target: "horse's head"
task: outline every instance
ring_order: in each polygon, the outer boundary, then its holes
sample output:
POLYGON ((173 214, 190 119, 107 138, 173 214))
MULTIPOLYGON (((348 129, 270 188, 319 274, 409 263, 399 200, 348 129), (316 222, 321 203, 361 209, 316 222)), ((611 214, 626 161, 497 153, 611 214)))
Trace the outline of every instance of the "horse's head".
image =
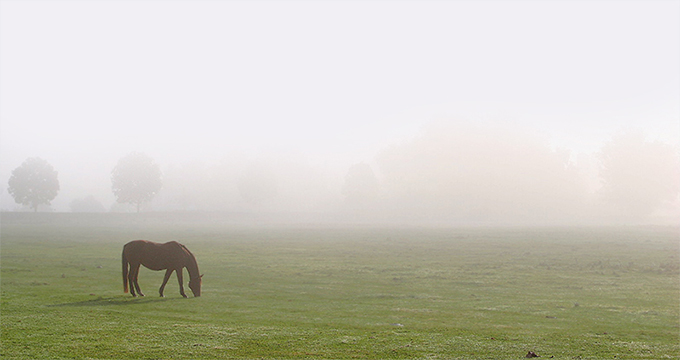
POLYGON ((189 281, 188 285, 195 297, 199 297, 201 294, 202 275, 198 276, 200 277, 193 278, 189 281))

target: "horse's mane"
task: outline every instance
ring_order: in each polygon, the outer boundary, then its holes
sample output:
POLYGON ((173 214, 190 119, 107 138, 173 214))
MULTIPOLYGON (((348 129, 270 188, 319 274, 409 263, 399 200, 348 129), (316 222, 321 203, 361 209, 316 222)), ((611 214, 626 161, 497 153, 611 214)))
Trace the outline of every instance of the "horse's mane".
POLYGON ((185 251, 193 256, 193 255, 189 249, 184 245, 183 244, 179 244, 183 249, 185 251))
POLYGON ((184 251, 188 254, 190 258, 193 262, 195 264, 197 263, 196 260, 195 256, 193 254, 185 245, 181 244, 179 244, 184 251))

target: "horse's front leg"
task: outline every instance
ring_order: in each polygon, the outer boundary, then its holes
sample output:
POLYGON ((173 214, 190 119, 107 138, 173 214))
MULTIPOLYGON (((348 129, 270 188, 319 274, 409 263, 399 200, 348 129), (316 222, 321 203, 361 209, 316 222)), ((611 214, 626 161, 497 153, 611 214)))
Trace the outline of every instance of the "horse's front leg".
POLYGON ((183 284, 183 268, 180 268, 176 270, 176 272, 179 284, 180 294, 185 298, 187 298, 187 296, 184 291, 183 284))
POLYGON ((164 289, 174 269, 167 269, 165 274, 164 279, 161 286, 159 290, 160 296, 160 297, 164 297, 164 289))

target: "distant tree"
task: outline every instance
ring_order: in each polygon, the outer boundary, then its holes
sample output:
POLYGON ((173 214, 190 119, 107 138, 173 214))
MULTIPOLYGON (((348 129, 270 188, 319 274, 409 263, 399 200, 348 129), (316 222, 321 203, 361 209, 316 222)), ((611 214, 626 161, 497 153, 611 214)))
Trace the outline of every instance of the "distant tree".
POLYGON ((268 165, 264 163, 252 163, 244 169, 244 171, 239 178, 237 186, 240 196, 249 204, 258 206, 264 204, 278 195, 278 189, 276 176, 272 168, 268 165))
POLYGON ((346 176, 342 190, 342 194, 344 195, 347 202, 355 205, 368 203, 376 199, 378 194, 379 188, 377 179, 371 166, 365 163, 359 163, 350 167, 346 176))
POLYGON ((13 197, 16 203, 30 206, 36 212, 40 204, 49 205, 52 200, 56 197, 60 188, 57 171, 45 160, 37 158, 29 158, 20 166, 13 171, 9 181, 8 191, 13 197))
POLYGON ((570 164, 570 157, 567 151, 554 150, 543 138, 531 132, 508 128, 464 123, 435 124, 427 128, 418 136, 408 141, 388 147, 377 155, 375 160, 381 175, 381 196, 388 205, 386 210, 409 219, 457 223, 528 223, 566 222, 583 217, 587 198, 586 187, 575 167, 570 164))
POLYGON ((162 186, 162 175, 159 166, 148 156, 142 153, 134 152, 122 158, 121 158, 112 172, 112 189, 118 203, 127 203, 135 205, 138 213, 142 204, 149 201, 159 192, 162 186))
POLYGON ((645 141, 644 133, 638 132, 630 132, 617 135, 604 145, 600 153, 601 161, 600 176, 603 181, 602 195, 605 200, 616 207, 620 211, 630 216, 645 216, 650 214, 665 202, 672 202, 677 198, 680 187, 680 162, 677 149, 666 143, 645 141))
POLYGON ((102 203, 97 200, 92 194, 83 198, 75 199, 70 203, 70 207, 72 212, 85 212, 89 213, 94 212, 105 212, 106 210, 102 203))

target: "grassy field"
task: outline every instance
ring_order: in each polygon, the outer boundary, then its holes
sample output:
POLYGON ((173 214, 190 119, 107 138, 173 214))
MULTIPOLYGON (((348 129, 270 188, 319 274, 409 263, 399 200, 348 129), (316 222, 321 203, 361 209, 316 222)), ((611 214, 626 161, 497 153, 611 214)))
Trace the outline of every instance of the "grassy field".
POLYGON ((502 228, 410 229, 283 226, 278 227, 236 226, 214 221, 165 220, 158 215, 3 214, 1 233, 1 358, 8 359, 227 359, 231 358, 300 359, 521 359, 531 350, 548 359, 680 359, 680 240, 678 228, 502 228), (174 274, 162 299, 156 294, 164 273, 142 269, 139 282, 147 297, 133 298, 122 291, 121 252, 124 242, 139 238, 162 242, 176 239, 189 247, 197 258, 203 277, 203 297, 181 299, 174 274))

